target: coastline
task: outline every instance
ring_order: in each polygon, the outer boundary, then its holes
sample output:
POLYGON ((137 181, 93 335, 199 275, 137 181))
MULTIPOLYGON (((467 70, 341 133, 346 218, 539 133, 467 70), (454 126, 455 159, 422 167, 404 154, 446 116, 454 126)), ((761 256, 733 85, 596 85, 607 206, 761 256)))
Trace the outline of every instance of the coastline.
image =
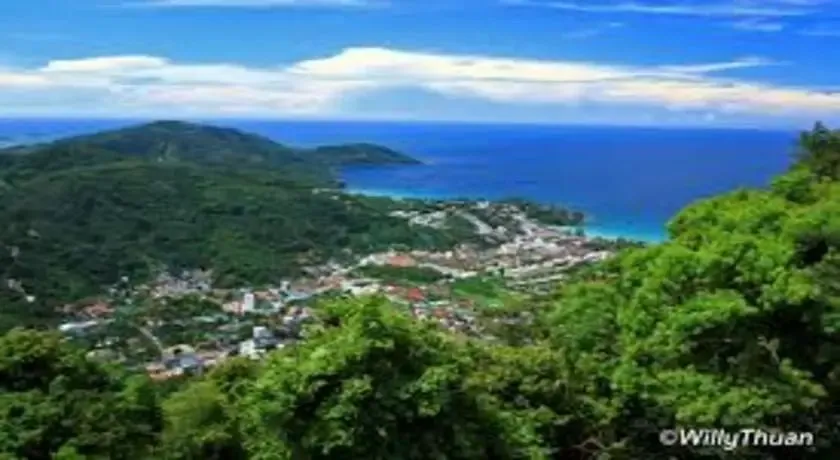
POLYGON ((429 193, 402 191, 379 189, 353 187, 349 185, 341 191, 345 193, 355 195, 360 195, 376 197, 382 197, 396 199, 407 199, 422 200, 426 199, 443 200, 453 197, 429 193))
POLYGON ((586 236, 607 239, 611 240, 626 239, 634 240, 652 244, 662 243, 668 240, 664 231, 659 235, 648 232, 638 230, 634 230, 626 228, 617 228, 593 224, 591 225, 585 225, 584 229, 586 236))
MULTIPOLYGON (((652 244, 661 243, 668 240, 663 228, 662 235, 657 235, 653 233, 625 227, 613 227, 605 225, 593 224, 585 224, 583 228, 586 236, 590 238, 599 238, 611 240, 626 239, 638 241, 652 244)), ((425 192, 413 192, 402 190, 379 189, 355 187, 348 185, 343 191, 344 193, 369 196, 384 197, 395 199, 409 199, 421 200, 425 199, 442 200, 462 198, 444 194, 438 194, 425 192)))

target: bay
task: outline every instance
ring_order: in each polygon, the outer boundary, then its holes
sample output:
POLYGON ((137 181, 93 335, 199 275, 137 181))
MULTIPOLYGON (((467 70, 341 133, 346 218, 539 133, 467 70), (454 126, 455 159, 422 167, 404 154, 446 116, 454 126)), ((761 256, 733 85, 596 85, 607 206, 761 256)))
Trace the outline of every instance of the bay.
MULTIPOLYGON (((371 142, 388 146, 423 160, 423 165, 346 168, 341 174, 351 191, 388 196, 443 198, 461 197, 494 199, 517 197, 578 209, 587 213, 589 234, 655 241, 666 239, 665 223, 677 212, 694 201, 740 188, 766 186, 773 177, 788 168, 795 148, 797 132, 721 129, 669 128, 665 129, 632 127, 472 124, 448 123, 244 120, 204 120, 211 123, 235 127, 293 145, 310 146, 348 142, 371 142)), ((97 131, 141 122, 129 120, 0 119, 0 138, 30 142, 97 131)))

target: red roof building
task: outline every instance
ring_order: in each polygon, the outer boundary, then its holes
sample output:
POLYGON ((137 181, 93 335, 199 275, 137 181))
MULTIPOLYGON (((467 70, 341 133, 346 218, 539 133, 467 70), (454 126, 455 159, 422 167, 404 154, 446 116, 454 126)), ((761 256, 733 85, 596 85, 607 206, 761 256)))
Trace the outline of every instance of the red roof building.
POLYGON ((404 268, 408 267, 412 267, 416 265, 416 261, 412 257, 405 255, 396 255, 389 258, 387 263, 391 266, 396 267, 400 267, 404 268))
POLYGON ((94 304, 87 306, 82 310, 87 315, 95 318, 99 318, 107 316, 111 314, 114 310, 107 303, 103 302, 98 302, 94 304))
POLYGON ((406 292, 405 296, 407 300, 414 302, 420 302, 424 301, 426 297, 422 290, 418 288, 411 288, 406 292))

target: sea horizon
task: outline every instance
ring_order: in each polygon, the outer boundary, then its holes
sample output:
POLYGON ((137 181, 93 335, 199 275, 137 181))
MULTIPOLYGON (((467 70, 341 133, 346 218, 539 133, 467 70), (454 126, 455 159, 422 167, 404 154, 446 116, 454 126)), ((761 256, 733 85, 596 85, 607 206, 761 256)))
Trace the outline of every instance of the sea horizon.
POLYGON ((314 124, 329 125, 334 124, 357 125, 456 125, 529 127, 584 128, 602 129, 607 128, 622 128, 669 131, 674 130, 719 131, 750 131, 757 132, 798 134, 811 128, 814 123, 773 125, 745 123, 741 124, 726 123, 714 124, 680 123, 631 123, 625 122, 605 123, 534 120, 517 120, 425 119, 395 118, 347 118, 331 117, 327 118, 275 117, 277 118, 240 116, 234 117, 212 116, 163 116, 111 117, 107 116, 93 117, 65 115, 38 116, 34 115, 23 115, 13 116, 0 114, 0 134, 3 134, 4 125, 19 123, 42 125, 53 123, 89 129, 90 124, 94 126, 143 124, 160 121, 179 121, 195 123, 234 126, 244 124, 314 124))
MULTIPOLYGON (((666 240, 665 224, 677 211, 697 200, 743 187, 762 187, 788 166, 798 132, 774 129, 701 127, 532 124, 519 123, 404 121, 219 119, 199 120, 262 135, 278 142, 301 147, 349 142, 368 142, 384 145, 422 160, 424 165, 346 168, 340 173, 349 191, 394 197, 448 199, 465 198, 494 200, 517 197, 582 211, 591 219, 584 228, 589 235, 613 238, 621 237, 653 242, 666 240)), ((151 121, 146 119, 55 118, 0 118, 0 143, 46 141, 151 121)))

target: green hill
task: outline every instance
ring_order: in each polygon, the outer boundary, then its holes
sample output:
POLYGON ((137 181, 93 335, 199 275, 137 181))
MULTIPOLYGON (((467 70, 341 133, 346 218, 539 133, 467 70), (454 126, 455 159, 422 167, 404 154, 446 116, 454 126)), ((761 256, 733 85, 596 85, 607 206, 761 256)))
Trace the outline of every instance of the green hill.
POLYGON ((246 167, 279 169, 301 181, 324 183, 334 183, 332 168, 349 164, 420 163, 412 158, 387 148, 371 144, 353 144, 322 147, 308 150, 288 147, 261 136, 234 129, 177 121, 159 121, 146 124, 58 140, 51 143, 22 146, 0 150, 0 168, 10 162, 12 168, 22 171, 41 171, 44 166, 51 170, 129 157, 158 161, 182 161, 241 169, 246 167), (116 158, 103 158, 109 154, 117 154, 116 158), (95 151, 96 159, 86 156, 95 151))
POLYGON ((0 178, 10 183, 18 183, 46 173, 123 161, 129 158, 119 153, 90 146, 77 144, 59 144, 44 146, 27 154, 15 155, 0 155, 0 178))
MULTIPOLYGON (((70 169, 38 175, 7 190, 0 198, 0 279, 20 281, 26 293, 37 297, 36 304, 26 307, 48 318, 54 305, 96 293, 122 276, 146 277, 155 266, 213 268, 219 283, 226 285, 270 283, 288 275, 296 275, 301 266, 344 254, 348 250, 363 252, 384 249, 396 244, 420 247, 440 247, 454 245, 459 239, 442 231, 415 229, 402 219, 388 216, 363 197, 319 193, 277 172, 221 170, 187 163, 161 163, 133 160, 70 169)), ((0 306, 21 305, 22 295, 0 288, 0 306)))
POLYGON ((355 143, 353 144, 348 144, 318 147, 308 152, 306 157, 314 159, 332 166, 355 165, 403 164, 422 164, 419 160, 400 153, 389 148, 373 144, 363 143, 355 143))

